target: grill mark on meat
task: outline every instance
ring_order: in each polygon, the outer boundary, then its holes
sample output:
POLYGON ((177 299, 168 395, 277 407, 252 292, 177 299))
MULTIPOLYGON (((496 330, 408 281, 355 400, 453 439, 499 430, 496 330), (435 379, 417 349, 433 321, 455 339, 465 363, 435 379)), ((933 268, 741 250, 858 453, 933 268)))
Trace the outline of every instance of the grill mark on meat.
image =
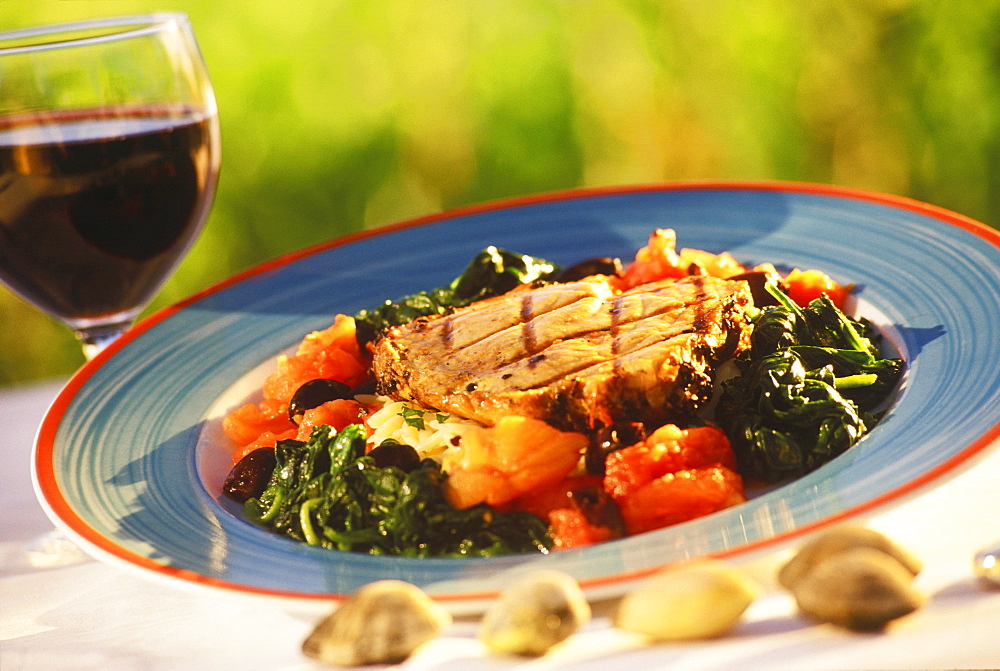
POLYGON ((622 302, 622 293, 613 297, 611 307, 609 311, 611 319, 610 334, 611 353, 613 370, 613 383, 620 379, 622 363, 618 358, 621 351, 621 344, 619 340, 621 322, 622 302))
POLYGON ((710 365, 716 361, 716 351, 731 355, 735 345, 744 346, 745 307, 752 304, 744 283, 731 283, 707 277, 693 277, 677 282, 656 283, 612 296, 605 286, 580 282, 515 292, 469 306, 449 315, 395 330, 375 346, 374 367, 381 393, 490 424, 504 414, 521 414, 540 418, 561 427, 582 430, 615 421, 660 421, 666 413, 692 412, 703 399, 711 382, 710 365), (438 338, 427 331, 440 328, 438 338))
POLYGON ((693 333, 702 331, 706 325, 706 316, 704 306, 704 300, 707 295, 704 286, 704 275, 690 275, 691 283, 694 287, 696 292, 692 303, 695 307, 695 313, 690 326, 685 332, 693 333))
MULTIPOLYGON (((577 368, 565 367, 549 377, 538 379, 534 384, 519 386, 520 391, 529 391, 544 388, 559 379, 567 377, 584 377, 598 372, 601 368, 610 365, 612 369, 610 374, 612 378, 617 379, 623 377, 622 372, 625 367, 626 361, 617 358, 609 361, 605 360, 594 363, 588 363, 577 368)), ((634 358, 642 358, 645 354, 654 349, 661 343, 656 343, 634 351, 629 354, 634 358)), ((528 366, 534 368, 545 355, 535 355, 536 361, 528 360, 528 366)), ((664 341, 668 343, 672 340, 680 340, 684 334, 680 334, 677 338, 664 341)))
POLYGON ((696 317, 692 328, 694 332, 703 330, 705 326, 704 299, 706 295, 704 284, 703 276, 695 275, 692 282, 696 288, 696 317))
MULTIPOLYGON (((643 323, 653 323, 665 314, 676 311, 672 319, 659 330, 673 334, 665 341, 677 340, 695 331, 692 327, 676 330, 676 326, 693 306, 695 311, 692 322, 699 324, 699 330, 704 329, 706 318, 704 308, 696 301, 698 297, 704 298, 704 291, 700 291, 690 302, 664 304, 654 311, 625 320, 621 318, 622 304, 628 296, 623 294, 614 297, 609 311, 610 325, 607 329, 591 329, 584 326, 579 330, 568 333, 558 340, 540 345, 537 339, 534 317, 527 323, 532 324, 530 346, 525 342, 525 353, 513 356, 502 362, 501 367, 512 368, 524 362, 532 369, 545 357, 541 353, 553 348, 571 347, 574 341, 591 341, 600 339, 602 330, 611 333, 609 356, 594 363, 585 361, 574 362, 558 370, 550 377, 539 379, 535 384, 519 387, 523 390, 536 389, 552 383, 555 379, 568 375, 586 376, 612 360, 614 376, 618 377, 627 359, 622 357, 623 341, 622 327, 632 327, 631 334, 643 330, 643 323)), ((664 340, 656 340, 642 346, 630 348, 627 353, 630 358, 642 358, 651 350, 664 345, 664 340)), ((461 352, 451 351, 450 356, 462 356, 461 352)), ((500 337, 506 334, 506 330, 493 335, 500 337)))
POLYGON ((454 321, 448 317, 446 317, 442 327, 442 343, 447 348, 451 350, 452 346, 454 327, 454 321))
MULTIPOLYGON (((442 333, 443 344, 455 349, 461 349, 479 344, 484 340, 507 328, 520 325, 525 321, 521 316, 521 309, 511 310, 513 304, 521 305, 522 295, 528 288, 524 287, 495 298, 476 303, 475 328, 467 327, 467 313, 463 310, 441 317, 431 318, 447 320, 441 328, 449 330, 446 342, 442 333)), ((534 290, 531 300, 532 310, 542 314, 567 305, 580 299, 593 296, 593 289, 566 285, 550 285, 534 290)))
MULTIPOLYGON (((617 358, 621 351, 621 339, 619 333, 623 325, 637 327, 643 322, 652 322, 665 313, 677 310, 675 317, 663 329, 669 331, 685 316, 685 308, 692 304, 696 305, 695 321, 703 329, 705 320, 704 309, 693 301, 686 302, 678 309, 678 303, 664 303, 657 310, 630 320, 621 320, 622 304, 628 296, 623 294, 614 297, 610 314, 612 321, 610 329, 613 333, 611 354, 615 356, 614 362, 619 368, 622 361, 617 358)), ((513 357, 503 362, 502 366, 513 366, 527 359, 529 364, 538 363, 537 354, 539 350, 534 319, 542 315, 528 316, 531 337, 524 339, 526 352, 522 355, 513 357)), ((584 340, 595 337, 595 331, 585 328, 564 335, 562 342, 580 339, 584 340)), ((567 372, 571 373, 584 374, 603 363, 602 361, 595 364, 583 363, 567 372)), ((642 356, 644 351, 661 344, 660 340, 632 351, 637 356, 642 356)), ((505 335, 506 329, 478 342, 505 335)), ((675 337, 692 332, 693 328, 687 328, 677 333, 675 337)), ((550 383, 552 379, 546 379, 539 382, 535 387, 550 383)), ((544 350, 559 343, 547 343, 540 349, 544 350)), ((460 351, 449 351, 450 356, 461 355, 460 351)), ((701 289, 696 296, 703 298, 706 293, 701 289)), ((530 314, 530 311, 523 310, 521 315, 530 314)), ((528 303, 522 299, 522 306, 528 303)), ((450 322, 445 328, 451 328, 450 322)), ((529 389, 534 387, 523 387, 529 389)))
MULTIPOLYGON (((623 360, 619 357, 622 353, 621 336, 620 332, 623 326, 641 328, 642 322, 652 322, 679 306, 675 303, 662 305, 658 310, 626 321, 621 320, 621 303, 626 295, 622 294, 612 298, 612 307, 608 311, 611 326, 601 329, 590 329, 585 327, 580 330, 567 334, 557 342, 547 343, 539 347, 534 325, 531 330, 531 340, 524 339, 526 353, 501 362, 501 367, 513 367, 525 361, 529 367, 533 367, 544 358, 543 352, 562 343, 577 340, 592 340, 600 338, 601 332, 610 332, 610 345, 609 352, 616 371, 620 370, 623 360)), ((557 377, 566 374, 584 375, 607 361, 603 359, 597 363, 579 362, 578 367, 564 368, 559 373, 550 378, 539 380, 536 384, 520 388, 526 390, 536 388, 549 384, 557 377)), ((684 303, 675 316, 663 330, 670 331, 685 314, 692 301, 684 303)), ((642 347, 631 350, 630 355, 641 356, 650 349, 661 345, 663 341, 656 341, 642 347)), ((691 333, 692 328, 677 331, 675 337, 691 333)), ((700 320, 704 325, 704 315, 696 313, 695 320, 700 320)), ((460 352, 449 352, 452 356, 461 356, 460 352)), ((528 324, 535 325, 533 319, 528 324)), ((507 331, 494 334, 498 336, 507 331)))
POLYGON ((613 297, 611 307, 609 311, 611 319, 610 333, 611 343, 611 352, 612 356, 616 356, 620 351, 619 335, 621 323, 622 301, 622 293, 613 297))
POLYGON ((533 308, 534 301, 532 292, 525 292, 521 299, 520 315, 522 335, 525 348, 529 354, 533 354, 536 350, 537 345, 536 340, 535 326, 533 320, 534 317, 533 308))

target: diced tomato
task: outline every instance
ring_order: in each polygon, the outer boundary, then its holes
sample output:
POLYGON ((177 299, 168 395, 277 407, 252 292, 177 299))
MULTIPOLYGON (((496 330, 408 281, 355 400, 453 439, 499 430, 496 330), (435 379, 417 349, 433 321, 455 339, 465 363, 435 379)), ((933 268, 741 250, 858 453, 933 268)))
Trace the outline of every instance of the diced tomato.
POLYGON ((704 274, 719 278, 727 278, 745 272, 746 268, 729 253, 725 252, 718 254, 696 249, 682 248, 679 253, 680 267, 684 269, 687 274, 704 274))
POLYGON ((735 470, 736 462, 728 440, 722 431, 714 427, 700 427, 681 429, 673 425, 664 425, 638 444, 612 452, 607 456, 604 488, 618 505, 627 530, 631 534, 658 528, 704 515, 745 500, 742 480, 735 470))
MULTIPOLYGON (((248 448, 272 445, 276 436, 293 437, 303 432, 287 416, 288 406, 294 394, 304 383, 317 379, 334 379, 354 388, 368 377, 369 358, 357 343, 354 318, 344 315, 337 315, 332 325, 326 329, 309 333, 303 340, 294 355, 278 357, 275 371, 268 376, 263 385, 263 400, 259 405, 248 404, 238 408, 225 418, 223 424, 224 432, 237 445, 233 457, 248 453, 248 448)), ((333 421, 316 423, 316 419, 306 419, 310 434, 312 427, 325 423, 340 429, 366 415, 361 412, 359 404, 350 400, 351 406, 344 405, 319 411, 330 417, 333 421)))
POLYGON ((681 429, 671 423, 658 428, 642 442, 610 453, 605 462, 605 488, 614 498, 622 497, 651 481, 668 473, 686 469, 699 468, 717 464, 736 470, 736 460, 727 437, 719 428, 709 426, 681 429))
POLYGON ((287 404, 302 384, 314 379, 333 379, 352 387, 367 379, 367 368, 361 362, 348 352, 336 349, 317 350, 302 354, 279 357, 276 370, 264 382, 264 397, 287 404))
POLYGON ((684 248, 676 252, 676 232, 672 229, 655 229, 649 238, 647 245, 638 250, 633 261, 627 266, 616 283, 617 289, 626 290, 645 283, 702 274, 723 278, 730 277, 745 272, 745 267, 727 252, 716 254, 701 250, 684 248))
POLYGON ((703 516, 745 501, 741 479, 738 474, 722 466, 690 469, 667 474, 640 487, 623 497, 616 498, 627 530, 630 535, 661 528, 703 516))
POLYGON ((624 532, 621 516, 616 503, 604 492, 602 477, 595 475, 569 476, 554 487, 527 492, 512 503, 510 508, 530 512, 548 521, 555 549, 579 547, 620 537, 624 532))
POLYGON ((299 420, 297 439, 307 441, 315 427, 327 425, 339 431, 352 424, 363 424, 370 413, 368 408, 352 399, 337 399, 305 411, 299 420))
POLYGON ((315 379, 334 379, 353 387, 367 379, 369 362, 356 340, 354 319, 345 315, 337 315, 334 322, 329 328, 307 334, 294 355, 278 357, 276 369, 265 381, 263 388, 264 398, 273 402, 287 404, 301 385, 315 379))
POLYGON ((785 290, 789 297, 798 305, 805 307, 824 292, 839 309, 843 309, 849 295, 853 289, 853 285, 840 285, 823 272, 816 270, 805 270, 793 269, 782 281, 785 290))
POLYGON ((675 251, 676 239, 676 232, 671 229, 655 229, 648 239, 647 245, 638 250, 634 260, 624 269, 621 280, 621 289, 628 289, 646 283, 671 278, 679 278, 687 275, 686 270, 681 267, 681 260, 675 251))
POLYGON ((612 539, 621 536, 608 527, 592 524, 583 511, 571 508, 554 509, 547 515, 550 527, 550 533, 553 539, 553 549, 557 550, 583 547, 612 539))
POLYGON ((671 461, 674 467, 670 470, 678 470, 712 465, 718 463, 735 471, 736 459, 728 439, 722 430, 713 426, 694 427, 681 430, 676 425, 668 424, 659 428, 643 441, 651 450, 656 459, 662 461, 671 461))
POLYGON ((626 496, 643 485, 657 477, 657 464, 651 456, 648 447, 641 443, 636 445, 611 452, 605 460, 604 486, 606 491, 617 500, 626 496))
POLYGON ((237 463, 244 457, 259 448, 266 447, 273 448, 278 441, 297 438, 298 429, 293 428, 285 431, 276 433, 271 431, 263 431, 257 438, 246 445, 241 447, 233 452, 233 462, 237 463))
POLYGON ((248 403, 231 412, 223 421, 223 430, 227 437, 241 447, 254 441, 263 434, 268 432, 274 434, 280 433, 295 429, 295 424, 288 419, 286 409, 265 402, 260 404, 248 403))
POLYGON ((307 355, 320 351, 333 349, 342 351, 350 355, 362 363, 366 363, 366 357, 356 339, 356 331, 354 319, 346 315, 341 314, 336 316, 333 324, 325 330, 313 332, 305 336, 297 351, 297 355, 307 355))
POLYGON ((513 505, 515 509, 530 512, 544 519, 550 511, 562 508, 572 507, 570 503, 573 491, 591 487, 603 490, 603 481, 600 475, 578 475, 567 477, 552 487, 532 490, 525 493, 516 500, 513 505))
POLYGON ((482 502, 486 502, 496 508, 514 499, 521 493, 511 488, 509 483, 499 471, 484 469, 478 470, 453 470, 448 473, 445 489, 445 495, 450 504, 456 508, 461 509, 467 508, 482 502))
POLYGON ((494 506, 503 506, 529 491, 544 490, 560 483, 579 462, 589 440, 583 434, 558 430, 541 420, 517 416, 506 416, 492 427, 475 428, 464 434, 459 449, 445 456, 442 466, 448 476, 444 492, 450 503, 458 508, 465 508, 481 502, 494 506))

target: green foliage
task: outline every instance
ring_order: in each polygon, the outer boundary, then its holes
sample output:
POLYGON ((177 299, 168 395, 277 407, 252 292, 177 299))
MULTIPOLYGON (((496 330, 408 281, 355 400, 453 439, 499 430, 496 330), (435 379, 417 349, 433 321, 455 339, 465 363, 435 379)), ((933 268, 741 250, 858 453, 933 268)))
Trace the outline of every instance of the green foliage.
MULTIPOLYGON (((0 0, 0 26, 7 28, 107 15, 179 9, 190 15, 215 86, 222 122, 223 170, 210 222, 196 245, 149 310, 161 308, 255 263, 346 233, 484 200, 572 187, 682 179, 784 179, 834 183, 915 197, 997 226, 1000 215, 1000 2, 969 2, 724 0, 703 3, 643 0, 378 1, 158 0, 0 0)), ((0 385, 67 374, 83 361, 72 338, 60 324, 38 315, 0 287, 0 385)))

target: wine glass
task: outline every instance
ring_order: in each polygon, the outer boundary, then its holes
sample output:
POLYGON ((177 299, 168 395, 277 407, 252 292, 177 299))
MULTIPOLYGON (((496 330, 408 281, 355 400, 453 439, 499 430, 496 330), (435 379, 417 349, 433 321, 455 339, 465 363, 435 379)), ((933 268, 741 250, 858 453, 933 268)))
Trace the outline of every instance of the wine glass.
MULTIPOLYGON (((76 333, 88 360, 128 329, 192 245, 204 223, 214 195, 219 167, 219 128, 214 94, 187 17, 179 12, 104 19, 0 33, 0 279, 28 301, 67 324, 76 333)), ((82 560, 82 551, 56 530, 36 540, 26 550, 31 564, 59 566, 82 560)))
POLYGON ((209 78, 187 17, 179 12, 94 20, 0 33, 0 279, 22 297, 73 328, 89 360, 131 326, 192 245, 204 223, 214 197, 220 158, 217 108, 209 78))

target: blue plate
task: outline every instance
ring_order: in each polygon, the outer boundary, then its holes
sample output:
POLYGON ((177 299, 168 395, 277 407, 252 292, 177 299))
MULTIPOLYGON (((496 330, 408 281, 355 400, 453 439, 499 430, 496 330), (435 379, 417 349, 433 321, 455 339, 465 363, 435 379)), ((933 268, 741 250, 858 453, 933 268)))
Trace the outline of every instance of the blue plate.
POLYGON ((701 183, 577 191, 544 195, 464 209, 350 236, 267 263, 149 318, 80 371, 67 385, 43 422, 35 448, 34 472, 38 496, 55 522, 95 555, 172 581, 309 602, 334 600, 372 580, 393 577, 414 583, 457 611, 477 609, 520 572, 542 566, 566 570, 594 597, 613 595, 665 564, 700 555, 732 556, 774 546, 811 530, 897 501, 966 464, 1000 435, 1000 234, 959 215, 902 198, 815 185, 768 183, 701 183), (877 322, 909 367, 888 416, 851 450, 810 475, 708 517, 642 535, 557 554, 462 560, 376 557, 311 548, 256 528, 219 501, 220 486, 230 462, 219 437, 220 416, 246 399, 273 368, 275 356, 297 345, 307 332, 329 326, 335 313, 351 314, 387 299, 445 284, 487 243, 567 264, 596 255, 631 258, 656 227, 676 229, 680 246, 730 252, 743 262, 824 270, 840 283, 856 283, 857 309, 877 322))

